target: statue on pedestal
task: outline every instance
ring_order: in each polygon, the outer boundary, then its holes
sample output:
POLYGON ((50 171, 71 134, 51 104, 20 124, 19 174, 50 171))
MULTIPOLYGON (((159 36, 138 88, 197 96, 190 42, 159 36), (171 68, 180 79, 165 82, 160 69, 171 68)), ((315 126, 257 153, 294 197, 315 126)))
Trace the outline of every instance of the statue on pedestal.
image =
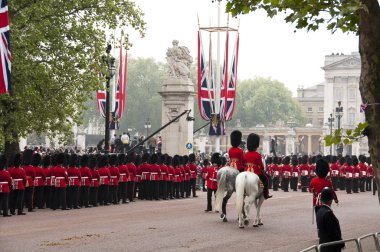
POLYGON ((166 54, 168 56, 166 57, 169 67, 169 73, 168 71, 169 76, 176 78, 184 78, 186 79, 190 77, 190 68, 193 61, 193 60, 187 47, 183 46, 178 46, 178 40, 173 40, 172 45, 173 43, 173 47, 169 48, 166 54))

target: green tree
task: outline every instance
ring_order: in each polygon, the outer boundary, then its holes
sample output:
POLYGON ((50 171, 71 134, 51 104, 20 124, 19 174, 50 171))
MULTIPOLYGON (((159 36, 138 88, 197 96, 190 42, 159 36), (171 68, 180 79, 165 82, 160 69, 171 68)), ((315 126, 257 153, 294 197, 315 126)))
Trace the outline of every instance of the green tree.
MULTIPOLYGON (((250 1, 240 0, 227 0, 226 11, 232 13, 233 17, 239 14, 246 14, 263 8, 267 13, 270 18, 281 12, 285 13, 285 21, 295 24, 297 29, 317 30, 320 26, 324 26, 333 32, 339 29, 345 32, 353 32, 357 33, 359 41, 359 50, 361 58, 361 75, 359 85, 360 92, 363 102, 367 102, 371 105, 365 110, 365 114, 368 126, 364 132, 368 137, 369 150, 374 168, 377 185, 380 185, 380 134, 380 107, 379 105, 380 99, 380 6, 378 0, 366 0, 344 1, 343 0, 331 1, 287 0, 283 1, 273 0, 254 0, 250 1)), ((380 193, 378 196, 380 202, 380 193)))
POLYGON ((298 125, 302 125, 305 121, 300 105, 292 96, 291 91, 285 87, 283 83, 269 78, 262 78, 258 77, 254 79, 242 80, 238 81, 238 86, 235 109, 234 118, 231 123, 233 126, 237 119, 240 119, 243 126, 250 127, 258 124, 273 125, 278 120, 283 120, 286 124, 292 116, 298 125))
MULTIPOLYGON (((19 136, 23 136, 33 131, 37 133, 46 132, 51 136, 57 135, 70 137, 72 124, 80 122, 80 114, 84 103, 95 89, 98 82, 97 71, 100 66, 99 60, 106 47, 106 34, 109 30, 128 27, 139 32, 142 37, 145 31, 145 23, 142 18, 143 14, 133 1, 125 0, 106 1, 94 0, 42 0, 36 1, 21 0, 17 1, 10 1, 9 9, 11 33, 12 59, 12 80, 13 86, 10 95, 4 95, 0 97, 0 133, 7 155, 18 150, 17 141, 19 136)), ((127 38, 125 46, 131 45, 127 38)))

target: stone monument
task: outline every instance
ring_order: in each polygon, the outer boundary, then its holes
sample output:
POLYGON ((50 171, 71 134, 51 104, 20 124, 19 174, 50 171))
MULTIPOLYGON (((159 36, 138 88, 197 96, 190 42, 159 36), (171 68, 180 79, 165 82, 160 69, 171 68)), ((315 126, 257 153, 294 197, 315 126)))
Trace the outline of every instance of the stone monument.
MULTIPOLYGON (((166 57, 168 64, 168 76, 164 83, 163 83, 161 91, 159 93, 162 98, 162 125, 164 125, 186 110, 191 110, 190 116, 193 117, 194 109, 194 97, 196 93, 194 91, 194 85, 190 78, 190 70, 193 60, 187 47, 183 46, 179 46, 177 40, 173 40, 172 47, 168 48, 166 55, 166 57)), ((185 144, 190 143, 193 145, 193 121, 187 120, 187 116, 185 115, 180 118, 161 131, 162 141, 162 152, 171 155, 179 154, 180 155, 186 155, 193 151, 192 149, 187 149, 185 144)))

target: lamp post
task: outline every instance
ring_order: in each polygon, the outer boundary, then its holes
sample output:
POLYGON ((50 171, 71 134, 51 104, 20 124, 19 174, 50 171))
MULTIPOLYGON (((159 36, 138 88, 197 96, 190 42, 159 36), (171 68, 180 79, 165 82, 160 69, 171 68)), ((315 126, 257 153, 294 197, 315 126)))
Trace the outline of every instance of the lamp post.
MULTIPOLYGON (((338 107, 336 107, 335 113, 336 111, 335 115, 337 119, 338 125, 338 130, 340 130, 340 121, 343 116, 343 107, 341 105, 341 101, 338 101, 338 107)), ((341 141, 338 145, 336 151, 337 149, 337 155, 341 155, 343 151, 343 145, 341 141)))
POLYGON ((105 75, 106 81, 106 96, 105 127, 105 153, 109 153, 110 132, 109 127, 111 114, 110 113, 110 90, 109 92, 110 85, 110 81, 113 77, 115 74, 115 58, 110 55, 111 47, 112 49, 111 45, 108 45, 106 50, 106 54, 102 56, 102 61, 106 66, 106 70, 104 67, 102 73, 104 77, 105 75))
MULTIPOLYGON (((329 127, 330 131, 330 135, 332 135, 332 128, 334 120, 332 113, 331 113, 329 118, 328 119, 329 127)), ((332 145, 330 145, 330 155, 332 155, 332 145)))
MULTIPOLYGON (((146 123, 145 121, 145 123, 144 127, 146 130, 146 137, 150 136, 149 135, 149 130, 151 127, 150 121, 148 116, 146 123)), ((149 149, 149 146, 148 147, 149 149)))

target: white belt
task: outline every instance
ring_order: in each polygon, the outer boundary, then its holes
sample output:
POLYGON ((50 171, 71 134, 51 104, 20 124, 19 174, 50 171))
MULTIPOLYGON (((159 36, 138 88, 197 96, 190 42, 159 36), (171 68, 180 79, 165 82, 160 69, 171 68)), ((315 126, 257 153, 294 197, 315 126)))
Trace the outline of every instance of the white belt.
POLYGON ((142 174, 146 174, 150 172, 142 172, 142 174))
POLYGON ((209 180, 216 181, 217 181, 217 179, 211 179, 209 180))
POLYGON ((166 173, 164 172, 160 173, 163 175, 166 175, 166 173))
POLYGON ((100 176, 100 178, 108 178, 108 176, 100 176))
POLYGON ((111 176, 111 178, 117 178, 117 176, 111 176))
POLYGON ((22 181, 24 179, 11 179, 14 181, 22 181))
POLYGON ((51 177, 46 177, 46 179, 51 179, 51 177))
POLYGON ((64 179, 64 177, 56 177, 54 178, 59 180, 60 179, 64 179))
POLYGON ((95 178, 93 179, 92 180, 92 181, 96 181, 98 179, 95 178))
POLYGON ((156 172, 152 172, 151 175, 155 175, 159 173, 156 172))
POLYGON ((81 179, 88 179, 88 177, 81 177, 81 179))
POLYGON ((121 175, 125 176, 126 174, 127 173, 122 173, 119 175, 121 175))
POLYGON ((35 177, 35 179, 41 179, 43 177, 35 177))
POLYGON ((0 182, 0 186, 2 184, 8 184, 8 182, 0 182))
POLYGON ((79 177, 77 176, 73 176, 69 177, 69 179, 74 179, 79 177))

